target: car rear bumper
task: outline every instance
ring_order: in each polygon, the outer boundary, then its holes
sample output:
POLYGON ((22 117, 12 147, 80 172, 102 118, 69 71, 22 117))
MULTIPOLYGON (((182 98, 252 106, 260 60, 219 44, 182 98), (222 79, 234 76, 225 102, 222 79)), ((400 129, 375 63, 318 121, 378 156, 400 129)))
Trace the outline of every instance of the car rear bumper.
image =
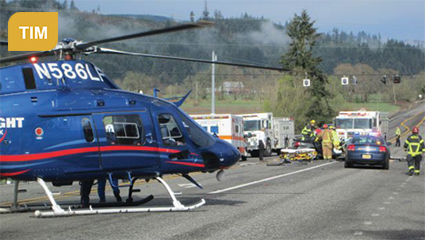
POLYGON ((362 158, 363 154, 369 154, 369 153, 347 153, 345 161, 349 162, 347 163, 360 164, 368 164, 372 165, 377 164, 382 164, 386 162, 387 160, 387 154, 385 153, 371 153, 370 152, 371 158, 369 159, 362 158))

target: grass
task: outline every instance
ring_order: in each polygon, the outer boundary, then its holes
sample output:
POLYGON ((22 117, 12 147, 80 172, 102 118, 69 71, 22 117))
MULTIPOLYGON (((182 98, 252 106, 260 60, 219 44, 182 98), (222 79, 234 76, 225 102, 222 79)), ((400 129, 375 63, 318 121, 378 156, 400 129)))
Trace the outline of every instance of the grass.
MULTIPOLYGON (((217 114, 222 114, 226 113, 237 114, 259 112, 263 112, 263 102, 258 100, 234 100, 226 99, 224 100, 216 101, 215 108, 217 114)), ((201 101, 196 107, 194 101, 189 101, 184 103, 182 107, 184 111, 190 114, 207 114, 211 113, 211 102, 212 101, 208 100, 201 101)))
POLYGON ((334 110, 343 111, 353 111, 358 110, 362 108, 364 108, 369 111, 374 111, 389 112, 393 112, 397 111, 400 107, 399 106, 387 103, 360 103, 349 103, 345 102, 338 106, 338 107, 339 108, 334 110))
MULTIPOLYGON (((263 107, 263 101, 259 100, 242 100, 240 99, 236 100, 228 99, 223 100, 216 100, 216 114, 224 113, 239 114, 245 113, 264 112, 263 107)), ((383 103, 379 102, 359 103, 351 103, 345 102, 333 107, 335 111, 355 111, 364 108, 369 111, 395 112, 401 107, 399 106, 388 103, 383 103)), ((183 104, 183 110, 190 114, 207 114, 211 113, 211 100, 202 100, 196 107, 194 101, 188 101, 183 104)))

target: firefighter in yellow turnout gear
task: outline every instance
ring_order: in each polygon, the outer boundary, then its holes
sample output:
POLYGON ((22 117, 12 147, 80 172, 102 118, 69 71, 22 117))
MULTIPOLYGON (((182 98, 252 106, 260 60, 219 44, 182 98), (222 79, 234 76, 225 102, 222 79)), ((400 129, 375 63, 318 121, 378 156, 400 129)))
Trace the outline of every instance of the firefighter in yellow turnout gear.
POLYGON ((412 131, 412 135, 409 136, 406 140, 404 144, 404 148, 408 153, 407 157, 408 167, 408 173, 410 176, 414 174, 419 176, 420 172, 420 163, 422 159, 422 154, 425 153, 425 146, 424 141, 420 135, 419 134, 419 129, 415 126, 412 131))
POLYGON ((334 141, 333 137, 332 130, 328 129, 328 127, 326 123, 323 127, 324 129, 318 136, 316 140, 320 139, 321 141, 322 139, 322 152, 324 160, 327 160, 332 161, 332 146, 334 141))
POLYGON ((311 139, 315 136, 315 128, 316 130, 315 124, 315 120, 311 120, 309 125, 305 126, 302 130, 301 135, 302 133, 302 140, 304 141, 310 139, 314 140, 315 139, 311 139))
POLYGON ((337 132, 336 131, 334 126, 329 126, 329 128, 332 134, 333 140, 333 148, 336 149, 340 149, 340 140, 337 132))

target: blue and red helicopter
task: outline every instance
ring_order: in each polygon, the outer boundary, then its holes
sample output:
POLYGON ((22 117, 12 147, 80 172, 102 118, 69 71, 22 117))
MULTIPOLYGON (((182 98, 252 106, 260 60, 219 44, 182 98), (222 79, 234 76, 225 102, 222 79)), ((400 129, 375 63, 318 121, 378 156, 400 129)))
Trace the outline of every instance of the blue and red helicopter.
MULTIPOLYGON (((205 204, 205 200, 190 206, 182 205, 162 177, 167 174, 179 174, 200 187, 189 174, 193 172, 213 172, 218 171, 219 175, 238 161, 240 157, 238 150, 228 143, 212 136, 201 127, 179 108, 187 96, 176 102, 171 102, 157 97, 125 91, 119 88, 105 73, 90 62, 76 59, 83 55, 98 54, 115 54, 209 63, 214 62, 206 60, 128 52, 98 47, 101 44, 189 29, 203 27, 211 24, 199 22, 89 42, 65 39, 50 51, 29 53, 1 58, 0 64, 24 60, 31 62, 0 68, 0 178, 9 178, 17 181, 15 191, 15 208, 17 203, 17 188, 19 181, 38 181, 45 191, 52 205, 53 211, 35 211, 38 217, 86 214, 124 212, 169 211, 186 211, 205 204), (111 179, 128 179, 130 188, 128 202, 132 201, 133 186, 137 179, 156 179, 165 186, 173 201, 173 206, 164 208, 139 208, 141 207, 106 209, 63 209, 55 201, 45 182, 51 182, 55 186, 71 185, 75 181, 87 181, 104 178, 111 179), (38 59, 52 55, 58 60, 42 62, 38 59)), ((285 69, 214 61, 215 64, 257 68, 281 71, 285 69)), ((0 45, 7 46, 7 41, 0 41, 0 45)))

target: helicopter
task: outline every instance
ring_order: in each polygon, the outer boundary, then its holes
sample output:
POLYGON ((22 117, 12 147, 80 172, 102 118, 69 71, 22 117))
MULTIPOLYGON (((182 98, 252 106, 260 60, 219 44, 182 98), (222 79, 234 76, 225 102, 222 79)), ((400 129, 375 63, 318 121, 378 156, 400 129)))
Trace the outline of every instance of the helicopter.
MULTIPOLYGON (((17 207, 19 181, 37 181, 43 188, 51 204, 51 211, 35 211, 35 217, 46 217, 129 212, 188 211, 206 204, 204 199, 195 204, 186 206, 177 200, 174 193, 162 177, 168 174, 179 174, 197 186, 203 188, 189 174, 193 172, 216 173, 219 180, 225 170, 236 164, 240 157, 239 151, 226 141, 213 137, 194 121, 180 107, 189 94, 174 102, 157 97, 122 90, 99 68, 89 61, 81 60, 81 56, 96 54, 113 54, 207 63, 272 70, 285 71, 285 69, 244 64, 129 52, 100 47, 97 45, 130 39, 210 26, 209 22, 197 22, 88 42, 84 42, 69 38, 62 40, 50 51, 34 52, 0 58, 0 65, 23 60, 27 62, 0 68, 0 179, 8 178, 16 181, 15 187, 14 206, 17 207), (63 209, 55 200, 46 182, 50 182, 55 186, 65 186, 77 181, 90 181, 107 178, 112 184, 112 179, 127 179, 129 190, 127 202, 131 203, 134 184, 138 179, 157 180, 165 187, 173 202, 173 206, 142 208, 137 206, 129 208, 85 209, 63 209), (55 61, 40 61, 41 57, 55 57, 55 61)), ((0 46, 8 46, 8 41, 0 41, 0 46)))

